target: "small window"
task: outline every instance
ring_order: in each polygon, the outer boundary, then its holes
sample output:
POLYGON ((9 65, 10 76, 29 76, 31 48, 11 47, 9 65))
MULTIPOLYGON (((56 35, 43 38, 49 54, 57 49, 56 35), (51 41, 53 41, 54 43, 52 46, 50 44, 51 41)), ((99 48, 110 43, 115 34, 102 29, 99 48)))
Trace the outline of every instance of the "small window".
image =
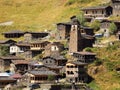
POLYGON ((70 74, 69 70, 68 72, 67 70, 67 74, 70 74))
POLYGON ((75 66, 70 66, 70 68, 73 68, 75 66))
POLYGON ((69 66, 66 67, 69 68, 69 66))
POLYGON ((77 66, 74 67, 77 68, 77 66))
POLYGON ((102 9, 102 14, 104 14, 104 11, 102 9))
POLYGON ((52 63, 51 59, 50 62, 51 63, 52 63))
POLYGON ((75 25, 73 25, 73 31, 75 31, 76 27, 75 29, 75 25))
POLYGON ((97 14, 97 11, 94 12, 97 14))
POLYGON ((74 74, 72 70, 70 73, 70 74, 74 74))

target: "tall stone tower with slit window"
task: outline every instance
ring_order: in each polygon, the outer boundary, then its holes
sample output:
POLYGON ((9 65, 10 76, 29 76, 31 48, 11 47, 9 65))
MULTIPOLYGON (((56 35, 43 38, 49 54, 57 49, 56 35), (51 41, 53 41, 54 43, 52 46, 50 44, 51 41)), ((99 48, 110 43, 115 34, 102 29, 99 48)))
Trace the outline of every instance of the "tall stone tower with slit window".
POLYGON ((79 46, 82 46, 81 43, 82 45, 81 40, 81 35, 80 28, 80 24, 76 17, 73 17, 71 18, 72 22, 70 34, 69 48, 69 51, 70 53, 77 52, 82 50, 82 47, 79 46))

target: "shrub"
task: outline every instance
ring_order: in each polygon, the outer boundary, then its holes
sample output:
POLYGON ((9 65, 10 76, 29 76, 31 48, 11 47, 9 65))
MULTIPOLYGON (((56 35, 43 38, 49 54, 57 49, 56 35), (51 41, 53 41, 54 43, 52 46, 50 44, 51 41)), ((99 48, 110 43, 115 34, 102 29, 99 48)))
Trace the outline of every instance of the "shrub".
POLYGON ((116 70, 115 69, 115 62, 106 62, 106 68, 110 71, 116 70))
POLYGON ((100 59, 98 59, 94 61, 95 66, 99 66, 100 65, 103 63, 100 59))
POLYGON ((94 29, 96 31, 98 31, 100 28, 100 22, 97 20, 93 21, 90 25, 90 27, 94 29))
POLYGON ((5 56, 9 54, 9 48, 10 47, 1 45, 0 48, 0 56, 5 56))
POLYGON ((81 13, 77 15, 77 19, 79 20, 80 24, 84 26, 85 22, 85 18, 83 13, 81 13))
POLYGON ((92 48, 88 47, 84 49, 84 51, 91 52, 92 52, 92 48))
POLYGON ((109 44, 107 48, 105 49, 109 51, 118 50, 116 49, 120 46, 115 45, 111 45, 109 44))
POLYGON ((68 3, 67 1, 66 6, 68 6, 73 4, 77 1, 73 0, 68 0, 68 3))
POLYGON ((117 31, 117 26, 113 23, 111 23, 109 27, 110 33, 113 34, 117 31))

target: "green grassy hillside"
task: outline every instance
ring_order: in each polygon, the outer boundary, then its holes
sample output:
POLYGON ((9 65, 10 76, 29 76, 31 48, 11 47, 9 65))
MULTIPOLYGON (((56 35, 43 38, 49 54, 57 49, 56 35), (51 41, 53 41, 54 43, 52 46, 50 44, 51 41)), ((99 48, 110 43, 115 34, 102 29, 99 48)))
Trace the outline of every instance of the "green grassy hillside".
POLYGON ((90 82, 90 86, 91 86, 96 90, 120 90, 120 72, 117 72, 116 69, 119 68, 120 68, 120 42, 118 41, 119 42, 115 42, 114 45, 110 46, 112 45, 108 45, 108 47, 100 48, 92 48, 92 51, 97 53, 97 58, 98 58, 95 62, 90 65, 89 64, 88 73, 96 80, 91 83, 90 82), (92 73, 90 72, 94 71, 97 73, 92 73))
POLYGON ((68 21, 71 16, 80 13, 80 8, 87 6, 94 6, 102 4, 109 1, 109 0, 75 0, 0 0, 0 22, 12 21, 15 23, 11 26, 0 26, 0 33, 3 32, 15 29, 26 30, 32 30, 37 31, 46 30, 44 29, 50 30, 55 28, 55 23, 60 22, 68 21))

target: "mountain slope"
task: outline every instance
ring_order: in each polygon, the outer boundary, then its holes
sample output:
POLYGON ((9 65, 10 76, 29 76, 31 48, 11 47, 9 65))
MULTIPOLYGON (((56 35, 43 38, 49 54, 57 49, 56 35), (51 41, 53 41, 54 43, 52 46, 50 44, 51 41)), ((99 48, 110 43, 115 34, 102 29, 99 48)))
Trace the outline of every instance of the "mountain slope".
POLYGON ((92 0, 92 2, 90 3, 88 2, 84 3, 78 3, 75 1, 82 1, 80 0, 47 0, 0 0, 0 22, 9 21, 9 20, 14 21, 14 25, 13 28, 18 29, 27 29, 36 30, 47 29, 51 29, 56 26, 53 25, 58 22, 68 21, 70 16, 75 15, 79 13, 80 9, 79 7, 89 6, 98 5, 102 3, 104 3, 110 0, 92 0), (66 5, 66 4, 71 1, 72 1, 76 2, 71 5, 66 5))

